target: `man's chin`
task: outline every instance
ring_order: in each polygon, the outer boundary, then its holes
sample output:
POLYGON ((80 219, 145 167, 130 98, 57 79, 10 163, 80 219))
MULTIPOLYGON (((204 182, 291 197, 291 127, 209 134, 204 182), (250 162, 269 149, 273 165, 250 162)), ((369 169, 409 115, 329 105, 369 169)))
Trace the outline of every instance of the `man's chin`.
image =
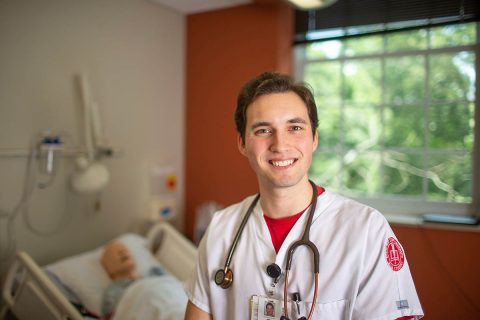
POLYGON ((275 178, 269 179, 269 183, 272 187, 277 188, 288 188, 293 187, 301 183, 302 179, 303 178, 287 177, 283 177, 279 178, 275 178))

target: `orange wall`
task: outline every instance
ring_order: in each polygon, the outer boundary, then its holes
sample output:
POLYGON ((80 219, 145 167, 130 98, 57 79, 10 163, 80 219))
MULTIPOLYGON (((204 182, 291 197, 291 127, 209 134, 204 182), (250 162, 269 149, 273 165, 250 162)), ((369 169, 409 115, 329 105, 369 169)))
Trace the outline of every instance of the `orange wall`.
POLYGON ((195 210, 202 203, 213 200, 223 205, 232 204, 257 191, 256 180, 245 158, 237 151, 236 134, 233 117, 238 91, 247 80, 263 71, 276 70, 290 73, 292 60, 291 46, 293 19, 293 10, 284 4, 272 5, 252 4, 187 16, 187 41, 186 154, 186 206, 185 229, 188 235, 192 237, 195 219, 195 210))
POLYGON ((474 229, 443 228, 430 226, 416 227, 412 226, 392 225, 394 231, 401 242, 404 248, 425 314, 425 319, 467 319, 476 320, 480 319, 480 231, 478 227, 474 229))
MULTIPOLYGON (((266 70, 291 71, 292 55, 291 41, 293 13, 286 5, 248 5, 227 9, 187 16, 187 36, 186 159, 186 233, 192 238, 195 219, 195 209, 204 202, 213 200, 225 205, 232 204, 257 191, 256 180, 246 161, 239 153, 236 146, 236 134, 233 119, 237 93, 243 83, 254 75, 266 70)), ((427 319, 480 319, 480 232, 467 232, 453 229, 423 228, 395 225, 393 227, 405 250, 427 319)))

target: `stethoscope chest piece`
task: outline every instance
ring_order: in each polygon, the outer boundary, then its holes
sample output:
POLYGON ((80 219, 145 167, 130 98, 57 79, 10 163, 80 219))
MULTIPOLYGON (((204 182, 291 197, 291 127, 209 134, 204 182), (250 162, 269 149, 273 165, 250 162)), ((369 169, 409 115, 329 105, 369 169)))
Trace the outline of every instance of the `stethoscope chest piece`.
POLYGON ((224 269, 219 269, 215 274, 215 283, 224 289, 226 289, 230 287, 233 282, 233 273, 231 269, 230 268, 226 268, 224 269))
POLYGON ((224 268, 217 270, 214 276, 214 282, 219 286, 224 289, 226 289, 230 287, 233 281, 233 272, 230 268, 230 265, 232 258, 234 252, 243 230, 260 196, 258 193, 257 195, 250 205, 238 229, 229 251, 228 257, 227 257, 224 268))

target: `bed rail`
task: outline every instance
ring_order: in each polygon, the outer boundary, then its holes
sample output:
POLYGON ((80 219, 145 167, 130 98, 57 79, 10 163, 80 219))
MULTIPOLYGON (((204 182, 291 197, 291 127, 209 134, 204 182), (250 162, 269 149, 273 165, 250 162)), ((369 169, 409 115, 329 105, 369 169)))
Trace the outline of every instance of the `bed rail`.
POLYGON ((191 242, 170 224, 166 222, 157 222, 149 231, 146 236, 151 250, 155 256, 165 268, 183 283, 190 276, 195 266, 197 253, 197 249, 193 243, 191 242))
POLYGON ((2 319, 9 309, 20 320, 38 319, 53 320, 61 320, 65 319, 78 320, 84 319, 80 314, 49 279, 43 271, 26 252, 18 251, 15 260, 8 272, 3 289, 3 297, 6 304, 0 314, 0 319, 2 319))

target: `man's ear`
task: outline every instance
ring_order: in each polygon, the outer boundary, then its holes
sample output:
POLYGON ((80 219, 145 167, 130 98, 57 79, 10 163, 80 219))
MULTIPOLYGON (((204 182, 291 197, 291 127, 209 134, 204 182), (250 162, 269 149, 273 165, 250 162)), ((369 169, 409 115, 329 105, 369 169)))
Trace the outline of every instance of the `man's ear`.
POLYGON ((313 146, 313 151, 315 151, 317 149, 318 145, 318 141, 319 137, 318 134, 318 130, 315 132, 313 146))
POLYGON ((242 155, 246 156, 246 152, 245 143, 244 143, 242 138, 240 134, 237 134, 237 145, 239 150, 242 155))

